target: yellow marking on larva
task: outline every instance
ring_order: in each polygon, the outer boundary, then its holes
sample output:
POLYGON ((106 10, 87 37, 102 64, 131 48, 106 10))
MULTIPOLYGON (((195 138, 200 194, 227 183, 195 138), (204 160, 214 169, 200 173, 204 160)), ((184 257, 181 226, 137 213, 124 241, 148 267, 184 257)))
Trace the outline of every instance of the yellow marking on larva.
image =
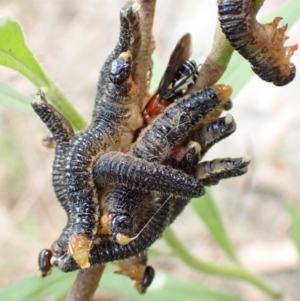
POLYGON ((119 56, 118 58, 123 60, 126 61, 130 59, 131 58, 132 58, 131 52, 129 51, 125 51, 127 52, 122 52, 119 56))
POLYGON ((137 13, 137 11, 139 11, 141 7, 141 6, 138 2, 134 2, 132 6, 132 9, 133 13, 137 13))
POLYGON ((189 151, 192 147, 193 148, 195 149, 195 154, 199 154, 201 150, 201 146, 198 142, 192 141, 191 140, 188 144, 187 148, 188 148, 189 151))
POLYGON ((72 234, 69 239, 69 252, 70 254, 79 266, 80 268, 85 269, 90 267, 89 258, 89 254, 90 250, 91 242, 87 237, 81 234, 72 234))
POLYGON ((153 215, 143 227, 137 235, 133 237, 129 237, 129 236, 118 233, 116 236, 116 242, 121 245, 126 245, 130 243, 132 241, 139 237, 139 236, 149 224, 153 219, 155 216, 159 211, 167 202, 171 197, 173 195, 170 195, 164 202, 156 211, 153 215))

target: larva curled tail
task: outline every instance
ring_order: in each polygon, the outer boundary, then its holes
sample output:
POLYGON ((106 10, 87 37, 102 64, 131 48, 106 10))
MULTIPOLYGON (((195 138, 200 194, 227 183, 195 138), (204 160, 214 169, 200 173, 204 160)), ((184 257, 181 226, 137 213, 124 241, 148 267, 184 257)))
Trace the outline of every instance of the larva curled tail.
POLYGON ((290 58, 298 48, 298 44, 286 47, 283 45, 288 38, 285 34, 287 28, 287 24, 282 27, 278 28, 281 17, 276 17, 271 23, 261 24, 256 20, 255 13, 253 7, 253 0, 221 0, 218 7, 219 11, 219 18, 223 32, 233 48, 238 51, 241 55, 251 63, 253 71, 262 79, 268 82, 272 82, 275 86, 282 86, 288 84, 294 79, 296 72, 296 68, 294 64, 290 62, 290 58))

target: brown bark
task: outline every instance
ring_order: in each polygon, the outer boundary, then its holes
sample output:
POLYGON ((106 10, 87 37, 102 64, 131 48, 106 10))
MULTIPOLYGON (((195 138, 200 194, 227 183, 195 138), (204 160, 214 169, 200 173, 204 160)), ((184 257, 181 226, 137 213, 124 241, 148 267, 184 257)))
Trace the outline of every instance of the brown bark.
POLYGON ((92 300, 94 294, 98 286, 98 284, 100 280, 105 267, 105 265, 98 265, 87 269, 81 270, 79 271, 75 281, 71 290, 66 300, 67 301, 88 301, 92 300))
POLYGON ((149 71, 151 74, 152 64, 151 55, 154 49, 154 42, 152 36, 152 30, 155 11, 156 0, 139 0, 141 7, 139 12, 140 14, 140 19, 142 38, 142 42, 140 50, 134 63, 134 69, 133 76, 134 80, 138 87, 141 92, 142 96, 140 102, 140 106, 143 107, 144 97, 147 91, 149 83, 149 71))

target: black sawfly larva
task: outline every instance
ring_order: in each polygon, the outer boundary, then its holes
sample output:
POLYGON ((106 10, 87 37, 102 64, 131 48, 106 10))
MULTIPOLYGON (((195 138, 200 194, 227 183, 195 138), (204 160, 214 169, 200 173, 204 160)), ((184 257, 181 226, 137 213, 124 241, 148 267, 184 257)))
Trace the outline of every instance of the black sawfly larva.
POLYGON ((263 80, 274 83, 277 86, 282 86, 287 84, 294 79, 296 72, 296 68, 294 64, 290 62, 290 58, 298 48, 298 44, 286 47, 283 45, 288 37, 284 34, 287 28, 287 24, 280 28, 277 27, 282 17, 276 17, 271 23, 261 24, 257 21, 253 8, 253 0, 221 0, 219 4, 219 18, 223 32, 234 49, 238 51, 241 55, 251 63, 253 71, 263 80))

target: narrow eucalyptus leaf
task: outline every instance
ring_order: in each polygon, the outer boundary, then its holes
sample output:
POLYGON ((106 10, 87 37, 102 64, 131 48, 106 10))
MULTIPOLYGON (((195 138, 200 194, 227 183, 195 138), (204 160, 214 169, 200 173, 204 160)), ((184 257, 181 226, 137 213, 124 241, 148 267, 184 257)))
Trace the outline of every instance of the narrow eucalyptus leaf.
POLYGON ((11 107, 12 108, 28 114, 34 114, 33 110, 31 107, 30 103, 30 99, 24 96, 14 89, 5 84, 0 82, 0 104, 11 107))
POLYGON ((21 28, 19 24, 15 21, 9 18, 0 19, 0 64, 4 66, 8 67, 22 74, 35 84, 37 87, 44 86, 48 86, 49 82, 47 78, 25 42, 23 33, 21 28))
POLYGON ((223 250, 233 261, 238 262, 238 260, 233 247, 230 240, 223 223, 221 215, 208 189, 206 195, 198 199, 193 199, 191 204, 196 213, 201 219, 205 224, 209 230, 211 234, 215 240, 223 250))

